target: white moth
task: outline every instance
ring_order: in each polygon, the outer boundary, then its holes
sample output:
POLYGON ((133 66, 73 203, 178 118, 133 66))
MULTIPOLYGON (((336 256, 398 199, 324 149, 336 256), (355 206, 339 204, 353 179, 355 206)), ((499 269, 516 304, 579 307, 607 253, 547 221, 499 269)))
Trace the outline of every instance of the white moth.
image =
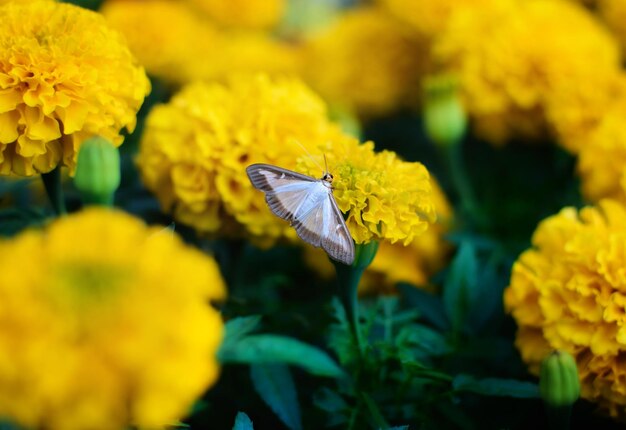
POLYGON ((332 194, 332 186, 333 176, 326 171, 320 180, 278 167, 265 164, 254 164, 247 167, 246 171, 254 187, 265 192, 265 199, 274 214, 290 222, 301 239, 315 246, 324 249, 332 259, 348 265, 354 261, 355 249, 353 240, 332 194))

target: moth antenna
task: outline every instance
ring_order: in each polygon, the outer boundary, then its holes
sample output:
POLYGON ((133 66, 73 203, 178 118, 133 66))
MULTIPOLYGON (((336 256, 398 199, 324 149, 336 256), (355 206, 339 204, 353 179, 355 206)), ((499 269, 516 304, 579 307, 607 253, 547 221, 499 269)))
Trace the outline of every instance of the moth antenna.
POLYGON ((325 153, 323 155, 325 167, 325 173, 329 173, 328 165, 327 160, 325 153))
POLYGON ((310 153, 298 140, 294 139, 292 139, 296 144, 300 146, 300 147, 308 156, 320 170, 322 170, 322 166, 318 163, 310 153))

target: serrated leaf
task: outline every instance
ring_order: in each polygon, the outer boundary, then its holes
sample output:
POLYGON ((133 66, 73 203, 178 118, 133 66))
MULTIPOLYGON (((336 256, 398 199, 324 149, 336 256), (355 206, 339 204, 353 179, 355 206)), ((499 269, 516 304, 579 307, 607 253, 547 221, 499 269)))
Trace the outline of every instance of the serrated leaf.
POLYGON ((290 372, 287 366, 274 364, 253 364, 250 368, 251 376, 253 383, 255 389, 264 401, 290 430, 302 430, 301 416, 295 386, 290 372))
POLYGON ((446 314, 451 323, 452 329, 455 333, 461 331, 474 304, 477 291, 476 287, 478 271, 477 257, 474 246, 469 242, 463 242, 460 247, 450 267, 444 284, 443 297, 443 303, 446 314))
POLYGON ((529 382, 510 379, 491 378, 477 379, 470 375, 460 374, 455 377, 452 383, 454 391, 462 391, 489 396, 521 398, 540 398, 539 388, 537 384, 529 382))
POLYGON ((234 425, 232 430, 254 430, 252 421, 250 419, 244 412, 238 412, 236 416, 234 425))
POLYGON ((335 353, 338 357, 340 362, 345 365, 357 361, 359 356, 359 352, 350 328, 344 308, 338 299, 334 298, 331 303, 332 309, 332 313, 336 321, 329 328, 327 344, 335 353))
POLYGON ((419 363, 415 362, 402 362, 405 368, 410 375, 416 378, 425 379, 446 383, 450 383, 453 381, 453 377, 445 373, 425 366, 419 363))
POLYGON ((222 363, 272 364, 284 364, 298 366, 312 374, 319 376, 334 377, 339 377, 343 375, 342 369, 324 352, 319 349, 292 338, 268 334, 262 334, 244 337, 236 341, 222 345, 218 355, 222 363))
POLYGON ((446 316, 443 304, 440 297, 420 289, 412 285, 404 283, 398 283, 397 288, 404 299, 409 305, 417 310, 424 319, 436 327, 441 330, 445 330, 449 328, 449 323, 446 316))
POLYGON ((225 325, 225 337, 223 343, 235 342, 254 331, 260 326, 261 316, 257 315, 250 315, 252 316, 238 317, 228 321, 225 325))

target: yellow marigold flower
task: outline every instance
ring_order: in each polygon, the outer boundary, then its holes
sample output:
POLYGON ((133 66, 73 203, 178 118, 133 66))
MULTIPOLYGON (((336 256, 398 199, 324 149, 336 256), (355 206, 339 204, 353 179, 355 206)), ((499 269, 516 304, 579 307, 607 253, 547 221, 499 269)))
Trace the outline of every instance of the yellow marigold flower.
POLYGON ((600 202, 599 206, 583 208, 579 213, 573 208, 565 208, 558 214, 543 221, 533 235, 533 248, 523 253, 513 267, 511 282, 504 295, 505 306, 517 322, 519 329, 516 344, 532 371, 537 373, 541 361, 550 350, 564 350, 576 357, 581 381, 581 394, 583 398, 596 402, 613 416, 624 417, 626 402, 625 370, 622 361, 626 346, 626 277, 624 271, 626 264, 626 208, 616 201, 607 199, 600 202))
POLYGON ((348 214, 347 223, 355 240, 359 243, 382 239, 409 243, 425 230, 434 217, 428 172, 422 164, 401 162, 392 152, 374 153, 372 142, 361 145, 328 120, 326 107, 322 100, 299 80, 288 78, 270 78, 266 75, 238 75, 230 78, 226 84, 212 83, 197 83, 187 86, 167 104, 156 107, 148 117, 138 160, 143 179, 147 187, 155 193, 165 211, 171 211, 177 219, 204 232, 216 232, 233 218, 253 236, 274 239, 294 233, 288 224, 271 213, 261 192, 252 187, 245 170, 248 165, 259 162, 267 163, 321 177, 322 172, 303 152, 301 145, 318 155, 326 153, 335 178, 334 193, 340 209, 348 214))
POLYGON ((286 9, 286 0, 186 0, 191 4, 221 25, 231 27, 254 28, 266 28, 277 24, 283 15, 286 9))
MULTIPOLYGON (((434 61, 457 73, 466 99, 466 108, 475 119, 478 132, 497 143, 503 142, 513 135, 537 136, 552 128, 557 130, 578 124, 574 119, 589 107, 582 102, 575 103, 571 109, 564 102, 568 100, 579 101, 586 100, 603 91, 605 86, 620 69, 620 55, 616 42, 601 24, 583 6, 563 0, 490 0, 479 7, 462 9, 452 17, 446 30, 437 41, 433 49, 434 61), (537 29, 541 29, 541 36, 537 37, 537 29)), ((567 140, 560 143, 567 145, 572 141, 567 140)), ((567 146, 574 152, 578 148, 567 146)))
POLYGON ((435 37, 445 29, 450 19, 460 8, 473 7, 475 8, 480 7, 485 0, 441 0, 437 1, 423 0, 378 0, 378 2, 388 9, 391 13, 399 19, 408 23, 421 34, 430 37, 435 37))
POLYGON ((619 0, 597 0, 599 13, 619 40, 623 51, 626 52, 626 2, 619 0))
POLYGON ((73 168, 79 146, 85 139, 99 134, 120 146, 122 138, 119 134, 123 126, 132 131, 135 125, 136 113, 149 89, 149 83, 143 69, 137 66, 121 36, 108 28, 99 14, 68 4, 49 1, 8 2, 0 8, 0 97, 0 174, 32 175, 51 170, 60 164, 73 168))
POLYGON ((323 31, 317 33, 306 42, 303 74, 314 88, 331 103, 345 106, 366 116, 384 114, 400 107, 418 104, 420 87, 419 80, 425 69, 426 44, 412 29, 395 19, 380 8, 372 7, 364 7, 351 10, 341 15, 335 23, 323 31))
POLYGON ((619 86, 614 89, 612 102, 606 106, 596 108, 592 113, 598 119, 589 130, 579 135, 581 141, 577 169, 581 177, 581 185, 584 196, 591 201, 597 201, 606 197, 620 200, 626 203, 626 130, 624 126, 624 118, 626 118, 626 76, 624 76, 619 86))
POLYGON ((208 54, 213 51, 218 32, 208 23, 200 19, 183 3, 170 0, 107 0, 100 10, 111 26, 123 33, 133 53, 151 75, 176 84, 182 84, 198 76, 197 68, 201 68, 203 63, 210 60, 208 54))
MULTIPOLYGON (((401 161, 395 153, 389 151, 375 152, 373 142, 368 142, 361 144, 353 137, 332 141, 318 142, 315 152, 326 155, 329 168, 334 176, 333 187, 333 194, 340 210, 347 215, 346 223, 356 243, 365 243, 375 240, 386 240, 392 243, 400 242, 406 246, 427 230, 428 226, 436 220, 435 208, 432 194, 430 177, 426 168, 421 163, 401 161)), ((309 158, 301 157, 296 170, 315 176, 322 176, 318 166, 309 158)))
MULTIPOLYGON (((364 273, 359 286, 359 294, 394 294, 396 283, 405 282, 417 286, 427 286, 431 276, 441 269, 445 264, 451 248, 449 243, 443 238, 444 234, 448 232, 452 215, 452 209, 445 195, 436 182, 432 177, 432 195, 437 215, 437 223, 406 246, 401 243, 392 244, 387 241, 382 241, 375 257, 364 273)), ((324 252, 317 248, 306 245, 303 256, 306 263, 317 272, 321 278, 329 279, 335 276, 335 270, 324 252)))
POLYGON ((196 15, 187 3, 169 0, 108 0, 102 8, 102 12, 110 24, 125 35, 133 52, 151 75, 170 83, 180 85, 196 80, 222 79, 232 73, 264 72, 273 74, 284 73, 296 73, 300 68, 300 53, 296 47, 262 32, 231 30, 219 30, 210 22, 196 15))
POLYGON ((223 325, 218 312, 208 304, 208 300, 224 298, 224 285, 214 260, 185 244, 172 233, 149 227, 128 214, 102 209, 90 209, 56 221, 44 231, 28 231, 10 240, 0 242, 3 255, 0 265, 0 310, 3 322, 0 328, 0 415, 25 427, 73 430, 92 428, 123 429, 132 426, 143 428, 160 428, 184 416, 196 398, 216 380, 219 370, 216 355, 222 337, 223 325))
POLYGON ((318 142, 345 138, 339 128, 328 120, 326 107, 322 100, 297 79, 285 78, 272 79, 265 75, 240 75, 232 77, 225 83, 194 83, 184 88, 167 104, 156 107, 148 116, 138 160, 139 167, 146 186, 155 193, 165 211, 172 211, 175 218, 203 232, 213 233, 223 229, 234 218, 254 236, 276 239, 286 234, 294 235, 288 224, 271 213, 267 207, 263 194, 252 187, 245 170, 248 165, 258 162, 269 163, 293 170, 303 152, 299 144, 312 149, 318 142))

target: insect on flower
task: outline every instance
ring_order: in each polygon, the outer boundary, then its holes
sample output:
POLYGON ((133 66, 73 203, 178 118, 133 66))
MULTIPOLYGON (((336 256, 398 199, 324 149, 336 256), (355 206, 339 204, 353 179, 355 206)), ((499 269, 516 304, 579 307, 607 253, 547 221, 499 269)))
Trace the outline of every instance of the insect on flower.
POLYGON ((290 222, 300 238, 316 247, 320 247, 325 250, 332 259, 347 265, 353 264, 355 254, 355 246, 351 235, 332 194, 332 187, 333 175, 326 169, 320 180, 282 168, 266 164, 253 164, 246 168, 248 176, 254 187, 264 192, 266 201, 274 214, 290 222))

